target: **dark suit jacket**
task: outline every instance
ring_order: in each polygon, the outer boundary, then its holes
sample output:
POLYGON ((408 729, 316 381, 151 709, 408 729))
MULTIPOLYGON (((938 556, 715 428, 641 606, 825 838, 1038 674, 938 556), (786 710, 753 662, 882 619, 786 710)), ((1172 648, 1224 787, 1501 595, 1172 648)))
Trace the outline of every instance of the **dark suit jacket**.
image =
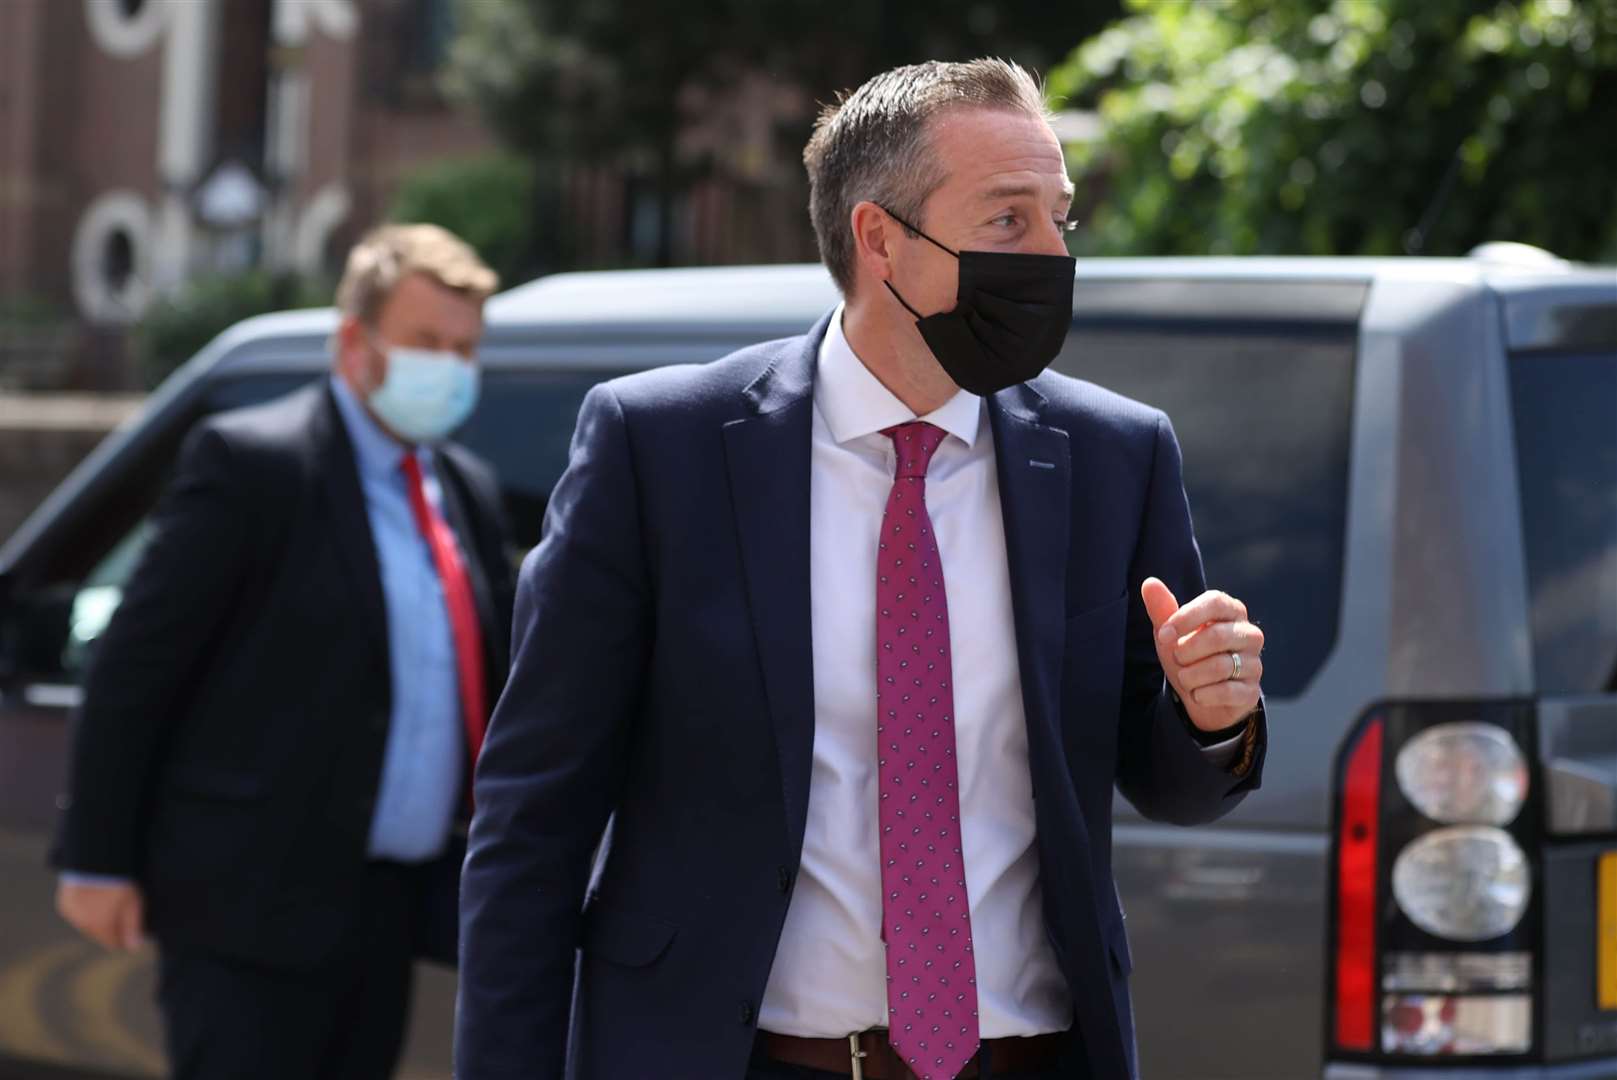
MULTIPOLYGON (((749 348, 711 365, 657 370, 596 387, 583 404, 568 470, 551 499, 546 536, 520 573, 512 673, 476 773, 477 802, 462 890, 462 959, 456 1054, 459 1080, 537 1080, 569 1075, 590 1080, 741 1080, 803 847, 814 725, 808 548, 812 379, 825 320, 810 335, 749 348), (613 813, 612 833, 591 886, 591 853, 613 813)), ((1046 927, 1076 1005, 1072 1075, 1116 1080, 1132 1070, 1129 955, 1110 868, 1113 783, 1150 818, 1186 824, 1216 819, 1258 785, 1261 762, 1242 780, 1209 765, 1167 692, 1138 588, 1146 576, 1159 575, 1184 599, 1202 592, 1204 578, 1181 482, 1179 449, 1163 414, 1088 384, 1050 373, 990 398, 1028 733, 1046 927)))
MULTIPOLYGON (((152 522, 155 531, 91 662, 75 740, 70 794, 53 859, 63 869, 134 877, 146 893, 149 930, 163 943, 190 943, 268 964, 311 965, 330 953, 354 917, 391 710, 385 610, 377 560, 352 448, 329 386, 322 383, 263 405, 219 415, 192 431, 152 522)), ((512 585, 498 485, 486 464, 452 444, 437 455, 446 516, 467 554, 486 645, 485 667, 491 699, 504 682, 512 585)), ((449 892, 457 866, 452 855, 442 860, 449 892)))

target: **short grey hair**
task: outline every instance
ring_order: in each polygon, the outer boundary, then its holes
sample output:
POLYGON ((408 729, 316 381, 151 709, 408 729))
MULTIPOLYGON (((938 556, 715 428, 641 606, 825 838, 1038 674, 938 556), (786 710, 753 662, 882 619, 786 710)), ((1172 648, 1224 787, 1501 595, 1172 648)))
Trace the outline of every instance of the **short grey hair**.
POLYGON ((932 119, 946 108, 973 107, 1019 111, 1041 117, 1048 115, 1039 83, 1021 66, 995 57, 964 62, 929 62, 896 68, 879 74, 821 111, 803 155, 810 186, 810 214, 822 260, 845 296, 853 293, 855 248, 850 219, 853 208, 862 201, 875 202, 912 225, 920 225, 924 201, 946 179, 932 149, 930 133, 932 119))

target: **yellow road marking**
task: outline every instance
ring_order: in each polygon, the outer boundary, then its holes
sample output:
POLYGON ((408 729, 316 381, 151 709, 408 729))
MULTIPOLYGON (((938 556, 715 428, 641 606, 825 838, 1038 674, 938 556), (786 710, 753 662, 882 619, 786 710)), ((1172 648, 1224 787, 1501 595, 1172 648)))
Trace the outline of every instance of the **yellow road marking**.
POLYGON ((28 1059, 59 1063, 73 1063, 74 1058, 67 1045, 52 1035, 47 1026, 40 1006, 42 986, 54 972, 65 969, 94 948, 88 944, 69 940, 30 954, 0 972, 0 1044, 8 1053, 28 1059))
POLYGON ((138 953, 104 952, 91 959, 71 982, 71 994, 78 1035, 84 1043, 95 1048, 118 1066, 157 1076, 166 1073, 166 1061, 161 1052, 130 1031, 125 1022, 120 1008, 128 982, 152 959, 149 949, 138 953))

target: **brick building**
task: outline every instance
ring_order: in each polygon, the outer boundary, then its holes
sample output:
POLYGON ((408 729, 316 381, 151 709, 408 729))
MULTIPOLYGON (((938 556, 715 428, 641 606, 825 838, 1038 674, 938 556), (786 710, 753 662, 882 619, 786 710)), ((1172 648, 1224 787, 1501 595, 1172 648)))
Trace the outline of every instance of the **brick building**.
POLYGON ((123 344, 128 327, 157 295, 199 275, 257 266, 328 273, 357 232, 379 218, 401 176, 420 163, 490 150, 493 141, 475 116, 452 108, 437 94, 433 78, 449 40, 453 0, 3 0, 0 4, 0 383, 115 388, 132 382, 123 344), (46 314, 66 314, 67 327, 46 314))

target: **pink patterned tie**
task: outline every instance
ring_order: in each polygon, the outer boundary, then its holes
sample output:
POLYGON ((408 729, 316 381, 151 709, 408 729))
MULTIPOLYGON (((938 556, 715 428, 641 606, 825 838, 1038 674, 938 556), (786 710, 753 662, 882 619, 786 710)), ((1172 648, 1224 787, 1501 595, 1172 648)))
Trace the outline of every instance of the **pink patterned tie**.
POLYGON ((897 470, 883 518, 877 562, 877 722, 884 935, 886 950, 889 1041, 920 1080, 952 1080, 977 1052, 979 1041, 975 968, 962 850, 953 707, 949 625, 941 562, 925 501, 925 474, 946 433, 931 424, 917 421, 886 429, 897 451, 897 470))

